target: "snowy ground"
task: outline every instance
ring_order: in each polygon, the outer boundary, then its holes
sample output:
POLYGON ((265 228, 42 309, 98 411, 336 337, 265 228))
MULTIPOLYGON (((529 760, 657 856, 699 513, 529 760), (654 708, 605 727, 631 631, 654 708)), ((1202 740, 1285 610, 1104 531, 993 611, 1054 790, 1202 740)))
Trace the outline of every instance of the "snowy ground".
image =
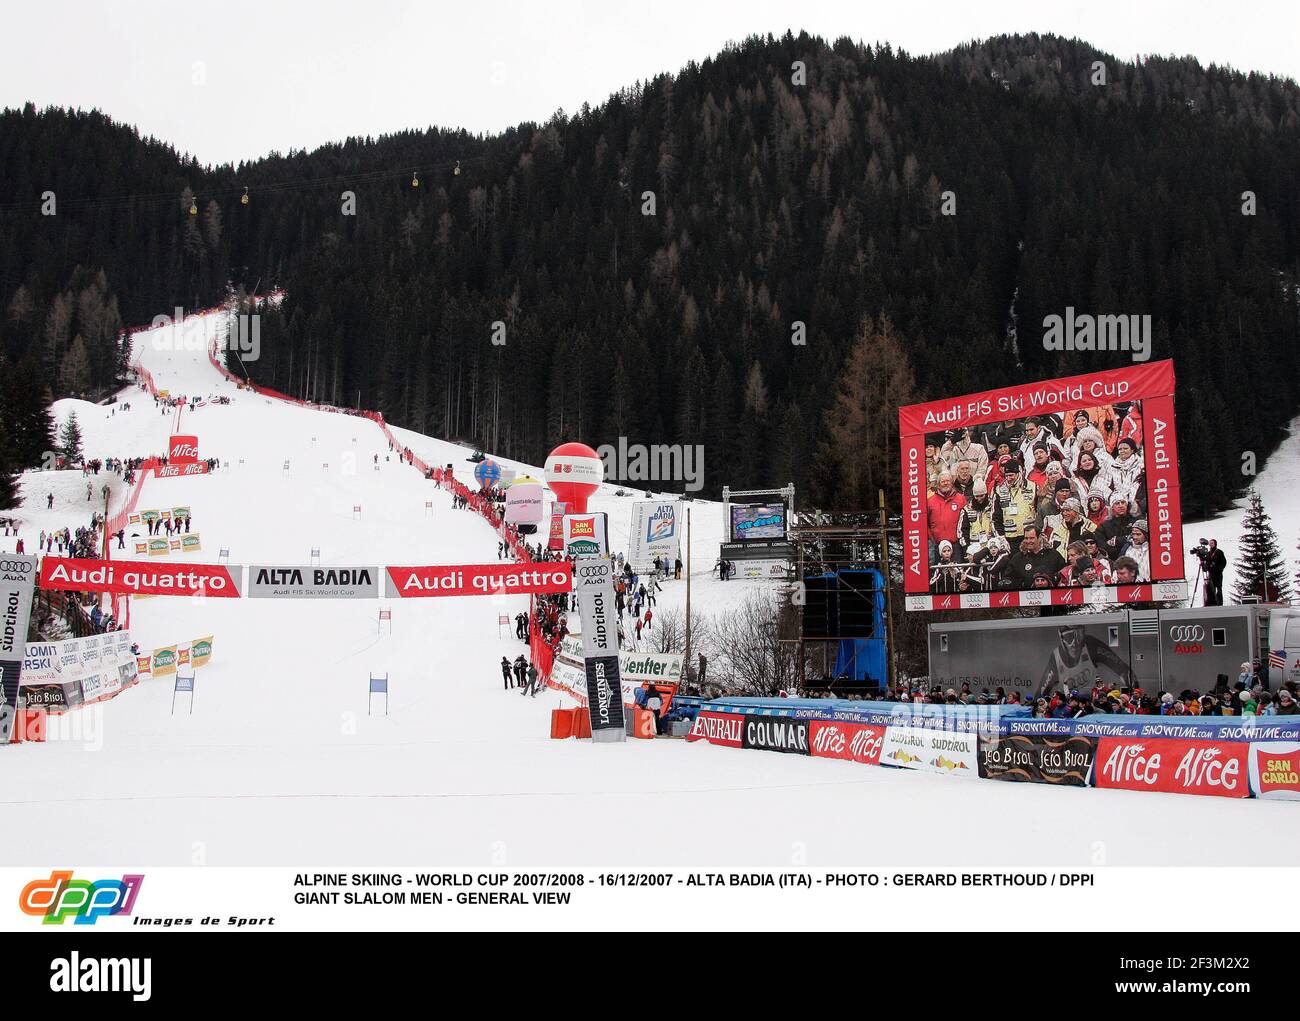
MULTIPOLYGON (((525 599, 417 599, 392 603, 392 634, 378 632, 378 603, 137 599, 131 630, 144 649, 214 634, 213 662, 199 671, 193 712, 171 713, 171 683, 146 681, 85 715, 82 740, 3 747, 0 798, 7 829, 0 864, 439 865, 970 865, 1222 864, 1289 861, 1300 835, 1295 805, 966 781, 832 761, 664 740, 607 745, 547 739, 554 693, 527 700, 501 688, 498 660, 523 650, 520 642, 498 636, 497 616, 525 609, 525 599), (367 715, 367 679, 370 671, 391 675, 390 712, 367 715)), ((295 408, 237 390, 212 369, 202 351, 159 351, 145 333, 136 344, 159 386, 176 393, 230 395, 235 403, 185 413, 180 430, 198 434, 201 454, 230 464, 212 476, 148 481, 141 508, 190 505, 207 562, 227 547, 231 563, 307 561, 314 546, 326 564, 474 563, 496 560, 496 536, 480 517, 451 509, 449 496, 393 460, 377 427, 365 420, 295 408)), ((162 451, 174 423, 136 390, 130 413, 78 404, 88 456, 129 456, 162 451)), ((84 523, 90 514, 80 473, 31 473, 24 478, 23 535, 32 550, 39 529, 84 523)), ((693 594, 709 613, 739 604, 755 584, 710 579, 722 529, 720 506, 696 503, 693 518, 693 594)), ((401 434, 423 458, 469 470, 465 449, 415 434, 401 434)), ((615 546, 626 537, 630 501, 606 487, 592 506, 610 512, 615 546)), ((669 583, 660 608, 679 604, 685 584, 669 583)))

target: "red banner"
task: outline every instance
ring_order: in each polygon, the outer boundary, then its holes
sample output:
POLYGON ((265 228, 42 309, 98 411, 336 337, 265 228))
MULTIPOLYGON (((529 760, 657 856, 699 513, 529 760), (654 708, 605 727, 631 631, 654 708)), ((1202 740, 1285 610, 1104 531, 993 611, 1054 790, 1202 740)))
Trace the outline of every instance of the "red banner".
POLYGON ((572 589, 573 569, 569 562, 547 563, 388 567, 386 593, 390 597, 415 597, 557 593, 568 592, 572 589))
POLYGON ((1177 450, 1174 420, 1174 372, 1172 360, 1008 387, 899 409, 902 492, 903 566, 908 610, 996 606, 1007 591, 1022 593, 1015 605, 1075 605, 1128 601, 1116 595, 1116 585, 1136 592, 1135 582, 1158 590, 1148 598, 1179 598, 1166 584, 1185 581, 1177 450), (1114 572, 1112 555, 1093 573, 1076 577, 1072 561, 1081 559, 1060 536, 1084 537, 1106 517, 1117 497, 1127 498, 1132 520, 1147 519, 1147 545, 1126 552, 1138 566, 1114 572), (1040 529, 1038 551, 1019 546, 1031 523, 1040 529), (1092 496, 1100 498, 1099 511, 1088 506, 1092 496), (999 448, 1010 460, 999 463, 999 448))
POLYGON ((174 464, 158 465, 154 470, 155 477, 160 478, 192 476, 208 473, 209 469, 207 462, 196 462, 185 464, 174 464))
POLYGON ((197 435, 171 435, 168 462, 179 465, 192 464, 198 461, 198 454, 197 435))
POLYGON ((811 754, 815 757, 837 758, 866 764, 879 765, 885 732, 885 727, 865 724, 814 720, 810 725, 810 738, 811 754))
POLYGON ((1174 391, 1174 373, 1172 359, 1147 364, 1013 386, 965 396, 903 407, 899 414, 901 435, 907 436, 1042 414, 1060 413, 1078 408, 1138 400, 1155 395, 1172 395, 1174 391))
POLYGON ((240 594, 239 588, 241 568, 210 564, 156 565, 139 562, 59 558, 46 556, 41 563, 40 588, 50 590, 104 592, 119 594, 192 596, 199 595, 222 598, 237 598, 240 594))
POLYGON ((1248 767, 1248 745, 1244 743, 1175 739, 1101 738, 1096 763, 1096 787, 1106 788, 1244 798, 1249 796, 1248 767))
POLYGON ((735 748, 742 748, 744 716, 736 714, 702 711, 697 716, 687 740, 692 741, 705 740, 712 744, 735 748))

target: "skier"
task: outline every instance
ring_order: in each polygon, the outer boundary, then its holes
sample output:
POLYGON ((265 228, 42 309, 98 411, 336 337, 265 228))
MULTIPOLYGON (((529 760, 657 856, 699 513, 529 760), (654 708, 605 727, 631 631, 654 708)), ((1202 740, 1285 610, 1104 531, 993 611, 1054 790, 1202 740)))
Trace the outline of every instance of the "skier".
POLYGON ((529 684, 529 693, 534 697, 538 694, 540 687, 539 681, 540 677, 539 673, 536 668, 535 664, 529 663, 527 673, 529 684))
POLYGON ((509 659, 503 655, 501 662, 501 667, 503 679, 503 689, 509 689, 512 685, 512 678, 511 665, 509 659))
POLYGON ((523 655, 521 653, 514 662, 514 672, 518 687, 522 688, 525 682, 526 662, 523 655))
POLYGON ((54 501, 54 498, 52 493, 47 494, 47 509, 52 509, 54 501))

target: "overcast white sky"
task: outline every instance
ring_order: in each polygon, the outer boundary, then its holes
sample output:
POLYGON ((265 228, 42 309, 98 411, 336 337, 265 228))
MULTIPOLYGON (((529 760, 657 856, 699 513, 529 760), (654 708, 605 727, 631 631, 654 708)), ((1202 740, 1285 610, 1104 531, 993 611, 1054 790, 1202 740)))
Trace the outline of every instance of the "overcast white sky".
POLYGON ((97 108, 210 163, 233 162, 345 138, 437 124, 485 132, 601 101, 621 86, 714 54, 726 43, 753 33, 796 31, 885 42, 920 55, 1003 32, 1041 31, 1082 38, 1125 59, 1141 54, 1190 54, 1203 61, 1300 78, 1300 5, 1294 0, 1134 0, 1055 3, 1051 0, 838 0, 725 0, 638 0, 540 0, 507 4, 492 0, 273 0, 183 4, 150 0, 46 0, 3 12, 5 45, 0 65, 0 107, 25 103, 97 108))

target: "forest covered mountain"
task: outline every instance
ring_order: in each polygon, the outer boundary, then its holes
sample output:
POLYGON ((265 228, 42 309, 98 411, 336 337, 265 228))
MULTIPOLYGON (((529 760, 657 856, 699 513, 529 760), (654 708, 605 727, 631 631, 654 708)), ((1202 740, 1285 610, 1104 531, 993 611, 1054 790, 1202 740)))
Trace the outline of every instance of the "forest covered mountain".
POLYGON ((996 38, 930 57, 801 35, 750 39, 706 61, 625 89, 600 106, 484 137, 447 129, 411 131, 210 169, 100 114, 28 108, 0 114, 0 442, 9 470, 36 462, 49 445, 43 407, 53 395, 104 393, 124 366, 118 330, 173 308, 213 304, 234 289, 287 288, 287 301, 262 319, 261 359, 246 366, 258 381, 307 398, 382 410, 391 421, 539 464, 555 441, 704 444, 705 490, 792 482, 815 503, 870 508, 879 484, 897 501, 896 404, 1126 363, 1127 354, 1052 353, 1042 348, 1043 317, 1066 309, 1153 316, 1154 358, 1175 358, 1185 513, 1219 509, 1243 486, 1242 453, 1265 457, 1300 407, 1297 299, 1300 259, 1300 91, 1294 82, 1158 57, 1127 63, 1079 41, 1033 35, 996 38), (505 344, 494 344, 494 323, 505 323, 505 344))

